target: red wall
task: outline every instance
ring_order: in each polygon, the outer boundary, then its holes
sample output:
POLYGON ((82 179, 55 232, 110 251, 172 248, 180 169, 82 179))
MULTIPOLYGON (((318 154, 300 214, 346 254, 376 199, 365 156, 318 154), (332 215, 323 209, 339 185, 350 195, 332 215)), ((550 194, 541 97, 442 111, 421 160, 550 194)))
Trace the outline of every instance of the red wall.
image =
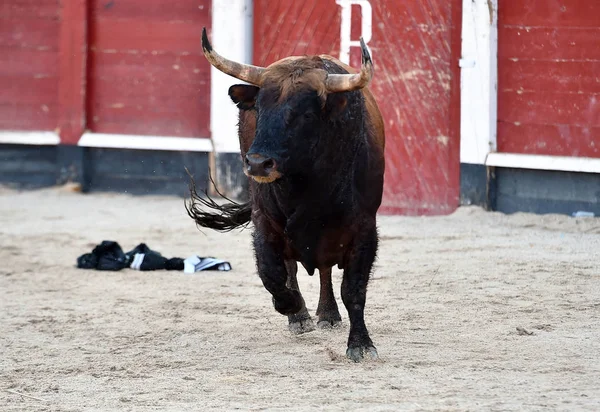
POLYGON ((59 0, 4 0, 0 5, 0 53, 2 57, 0 65, 0 130, 52 130, 57 127, 59 114, 58 99, 59 69, 59 53, 61 18, 59 0))
MULTIPOLYGON (((445 214, 455 210, 459 202, 459 134, 460 116, 458 59, 460 54, 460 38, 461 0, 430 0, 426 2, 418 0, 373 0, 373 37, 369 44, 375 65, 375 74, 372 86, 386 123, 386 172, 383 204, 381 209, 382 213, 425 214, 445 214)), ((255 0, 255 33, 254 56, 255 64, 266 65, 289 55, 326 53, 338 57, 340 45, 340 7, 332 0, 289 1, 285 0, 255 0)), ((353 40, 358 39, 360 32, 360 13, 353 13, 353 40)), ((355 47, 350 64, 360 67, 360 51, 355 47)))
POLYGON ((498 151, 531 154, 593 157, 600 158, 600 2, 587 0, 500 0, 498 20, 499 30, 498 63, 499 67, 498 94, 498 151))
POLYGON ((89 0, 89 14, 90 32, 89 39, 88 98, 87 115, 88 127, 94 132, 128 134, 203 137, 209 137, 210 66, 201 53, 200 34, 203 26, 210 27, 210 0, 131 0, 127 1, 89 0))
POLYGON ((0 130, 57 130, 64 144, 76 144, 84 131, 125 134, 209 137, 210 66, 201 53, 200 34, 203 26, 210 27, 210 0, 180 0, 168 2, 160 0, 3 0, 0 5, 0 52, 2 56, 0 67, 0 130))

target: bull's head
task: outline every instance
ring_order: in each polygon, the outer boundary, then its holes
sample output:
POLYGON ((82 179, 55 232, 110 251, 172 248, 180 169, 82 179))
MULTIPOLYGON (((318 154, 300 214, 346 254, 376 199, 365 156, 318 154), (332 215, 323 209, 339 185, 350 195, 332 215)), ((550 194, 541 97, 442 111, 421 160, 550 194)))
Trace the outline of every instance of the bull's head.
POLYGON ((229 90, 229 95, 241 110, 256 110, 256 131, 253 142, 245 156, 245 173, 259 183, 270 183, 288 173, 292 174, 315 162, 315 149, 319 140, 327 131, 328 123, 343 111, 347 103, 345 92, 359 90, 368 85, 373 73, 372 61, 364 42, 361 37, 362 67, 359 73, 335 74, 326 69, 325 64, 319 56, 289 57, 278 61, 267 67, 259 67, 232 61, 220 56, 213 49, 203 28, 202 43, 204 55, 211 64, 220 71, 246 82, 251 85, 233 85, 229 90))

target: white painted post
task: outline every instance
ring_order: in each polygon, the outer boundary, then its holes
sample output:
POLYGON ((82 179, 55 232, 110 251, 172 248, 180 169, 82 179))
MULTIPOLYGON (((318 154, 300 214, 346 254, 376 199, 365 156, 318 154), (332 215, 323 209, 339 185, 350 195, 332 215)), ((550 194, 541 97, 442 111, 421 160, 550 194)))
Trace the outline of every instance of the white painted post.
POLYGON ((367 46, 372 36, 372 6, 368 0, 336 0, 336 3, 341 6, 340 47, 340 61, 350 65, 350 51, 351 47, 360 47, 360 39, 352 40, 351 37, 352 5, 360 5, 362 14, 361 29, 361 35, 367 46))
MULTIPOLYGON (((213 48, 220 54, 230 59, 244 63, 252 63, 253 21, 253 0, 213 0, 212 5, 212 29, 209 35, 213 48)), ((210 128, 214 151, 218 153, 235 153, 240 151, 237 133, 238 110, 228 95, 228 90, 231 85, 243 83, 243 82, 221 72, 211 66, 210 128)))
POLYGON ((462 57, 460 61, 461 73, 461 132, 460 159, 461 163, 480 164, 485 164, 488 153, 496 151, 497 121, 497 21, 498 0, 463 0, 462 31, 462 57))

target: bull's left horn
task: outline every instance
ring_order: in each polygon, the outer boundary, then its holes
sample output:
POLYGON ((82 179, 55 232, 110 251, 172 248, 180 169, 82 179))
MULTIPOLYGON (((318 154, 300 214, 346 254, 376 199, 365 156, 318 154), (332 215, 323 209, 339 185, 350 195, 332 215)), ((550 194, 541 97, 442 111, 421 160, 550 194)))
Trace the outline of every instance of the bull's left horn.
POLYGON ((326 88, 328 92, 337 92, 352 91, 362 89, 368 85, 373 75, 373 65, 370 54, 362 37, 360 39, 362 58, 362 64, 360 73, 354 74, 328 74, 326 81, 326 88))
POLYGON ((240 63, 224 58, 214 51, 208 39, 205 28, 202 29, 202 47, 204 55, 210 64, 222 72, 241 80, 260 87, 262 83, 262 76, 265 69, 261 67, 240 63))

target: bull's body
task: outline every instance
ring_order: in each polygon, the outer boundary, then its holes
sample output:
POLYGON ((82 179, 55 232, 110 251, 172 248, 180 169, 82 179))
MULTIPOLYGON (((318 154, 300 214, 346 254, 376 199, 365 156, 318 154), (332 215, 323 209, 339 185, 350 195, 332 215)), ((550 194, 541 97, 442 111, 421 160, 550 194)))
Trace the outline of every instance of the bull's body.
MULTIPOLYGON (((331 278, 332 267, 337 266, 344 270, 341 294, 350 319, 350 330, 347 355, 357 362, 365 353, 375 358, 377 354, 364 323, 364 311, 367 285, 377 250, 376 214, 381 202, 383 186, 385 137, 382 118, 372 95, 366 87, 333 93, 320 90, 319 78, 333 74, 346 74, 352 70, 332 56, 307 56, 284 59, 270 66, 262 73, 260 87, 241 85, 231 87, 230 95, 240 109, 239 124, 240 150, 250 179, 250 203, 241 207, 251 209, 251 219, 254 226, 253 239, 258 273, 265 287, 272 295, 276 310, 288 316, 291 331, 299 333, 315 329, 296 282, 297 261, 312 275, 316 269, 320 271, 321 291, 317 313, 319 327, 330 327, 339 323, 341 318, 333 293, 331 278)), ((210 216, 191 213, 199 225, 211 227, 210 216)), ((370 58, 364 49, 363 64, 370 63, 370 58)), ((213 52, 206 39, 204 54, 213 52)))

